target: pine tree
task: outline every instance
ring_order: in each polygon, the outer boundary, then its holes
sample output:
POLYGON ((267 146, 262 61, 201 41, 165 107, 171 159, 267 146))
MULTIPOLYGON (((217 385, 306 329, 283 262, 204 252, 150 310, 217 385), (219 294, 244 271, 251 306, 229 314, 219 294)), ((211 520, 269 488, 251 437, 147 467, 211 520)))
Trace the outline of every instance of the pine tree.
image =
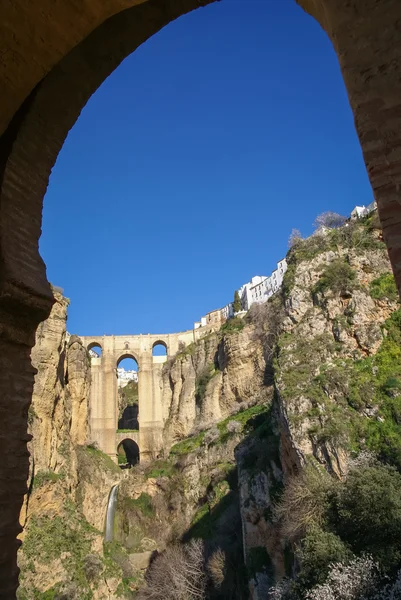
POLYGON ((242 307, 241 303, 241 300, 239 294, 239 293, 236 289, 234 296, 233 309, 234 313, 240 312, 242 307))

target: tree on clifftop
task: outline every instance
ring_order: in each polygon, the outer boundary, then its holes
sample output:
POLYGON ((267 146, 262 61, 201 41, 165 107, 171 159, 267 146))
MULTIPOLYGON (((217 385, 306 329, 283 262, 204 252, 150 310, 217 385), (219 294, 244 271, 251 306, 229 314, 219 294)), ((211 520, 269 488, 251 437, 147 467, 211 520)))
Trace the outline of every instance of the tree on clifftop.
POLYGON ((233 311, 235 313, 241 311, 242 305, 241 306, 241 301, 238 290, 236 290, 234 294, 233 311))
POLYGON ((331 229, 336 228, 342 227, 346 221, 346 217, 339 214, 331 211, 327 211, 317 216, 315 220, 313 226, 314 224, 315 229, 319 229, 323 227, 326 227, 331 229))

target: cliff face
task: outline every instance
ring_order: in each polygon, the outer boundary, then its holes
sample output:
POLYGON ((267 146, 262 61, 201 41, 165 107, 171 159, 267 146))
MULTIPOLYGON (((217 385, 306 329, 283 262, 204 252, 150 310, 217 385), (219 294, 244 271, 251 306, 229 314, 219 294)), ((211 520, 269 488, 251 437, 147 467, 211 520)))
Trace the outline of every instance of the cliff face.
POLYGON ((165 425, 165 437, 170 443, 188 435, 197 429, 203 429, 248 405, 258 403, 263 386, 265 365, 261 346, 254 333, 253 326, 244 328, 243 321, 229 323, 219 333, 212 333, 193 344, 166 364, 163 369, 163 406, 165 425))
MULTIPOLYGON (((380 239, 379 231, 369 227, 369 223, 361 223, 301 242, 288 256, 289 268, 284 281, 282 295, 254 311, 253 319, 262 329, 261 337, 268 340, 274 318, 281 314, 275 329, 274 351, 271 361, 275 392, 265 432, 249 436, 237 447, 236 456, 238 465, 241 511, 251 595, 253 599, 265 598, 269 588, 276 579, 292 576, 295 565, 304 559, 302 536, 296 540, 288 538, 276 509, 283 493, 308 465, 325 470, 336 480, 342 480, 347 470, 350 454, 368 450, 399 468, 399 443, 401 432, 398 423, 399 373, 399 336, 398 297, 386 250, 380 239)), ((315 542, 309 541, 309 552, 315 542)), ((332 535, 322 530, 321 536, 332 535)))
POLYGON ((23 546, 18 555, 21 573, 18 597, 22 599, 41 598, 46 591, 47 597, 86 598, 111 598, 122 581, 122 572, 118 565, 108 570, 102 546, 105 515, 110 487, 121 478, 121 471, 100 452, 88 446, 88 403, 90 384, 90 363, 85 349, 77 336, 67 336, 66 329, 68 300, 55 292, 55 302, 50 317, 40 325, 31 359, 37 371, 32 402, 29 412, 29 430, 34 436, 29 446, 31 467, 29 489, 21 515, 23 546))

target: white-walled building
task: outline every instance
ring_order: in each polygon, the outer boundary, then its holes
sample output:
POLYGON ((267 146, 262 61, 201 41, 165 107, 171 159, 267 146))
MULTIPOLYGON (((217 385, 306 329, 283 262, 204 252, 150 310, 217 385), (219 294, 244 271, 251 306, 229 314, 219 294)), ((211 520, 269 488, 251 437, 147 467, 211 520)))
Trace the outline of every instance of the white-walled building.
POLYGON ((133 370, 126 370, 122 368, 117 368, 118 387, 121 388, 125 387, 130 381, 138 382, 138 372, 133 370))
POLYGON ((277 262, 277 267, 269 277, 263 276, 254 276, 249 283, 243 285, 239 290, 240 297, 241 299, 242 309, 246 311, 255 303, 264 303, 280 288, 282 283, 284 274, 287 269, 287 263, 285 258, 277 262))
POLYGON ((221 309, 222 317, 223 319, 227 320, 233 317, 234 315, 233 307, 233 303, 230 303, 226 305, 221 309))
POLYGON ((367 208, 363 205, 361 206, 355 206, 350 215, 352 221, 353 220, 358 219, 366 215, 367 213, 367 208))

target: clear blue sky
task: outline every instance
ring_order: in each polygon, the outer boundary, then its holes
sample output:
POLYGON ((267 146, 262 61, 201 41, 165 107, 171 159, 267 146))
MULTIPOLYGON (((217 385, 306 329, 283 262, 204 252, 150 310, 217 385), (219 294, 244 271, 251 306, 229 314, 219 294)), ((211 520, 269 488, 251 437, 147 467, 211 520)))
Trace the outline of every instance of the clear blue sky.
POLYGON ((287 251, 287 241, 293 226, 309 235, 315 216, 328 209, 346 214, 357 204, 371 202, 372 196, 337 60, 328 38, 318 25, 291 0, 224 0, 180 18, 165 28, 132 54, 105 82, 88 103, 68 137, 56 163, 45 200, 41 252, 47 264, 49 281, 63 287, 70 300, 68 331, 82 335, 167 332, 188 329, 201 315, 230 301, 236 288, 257 274, 268 275, 287 251))

